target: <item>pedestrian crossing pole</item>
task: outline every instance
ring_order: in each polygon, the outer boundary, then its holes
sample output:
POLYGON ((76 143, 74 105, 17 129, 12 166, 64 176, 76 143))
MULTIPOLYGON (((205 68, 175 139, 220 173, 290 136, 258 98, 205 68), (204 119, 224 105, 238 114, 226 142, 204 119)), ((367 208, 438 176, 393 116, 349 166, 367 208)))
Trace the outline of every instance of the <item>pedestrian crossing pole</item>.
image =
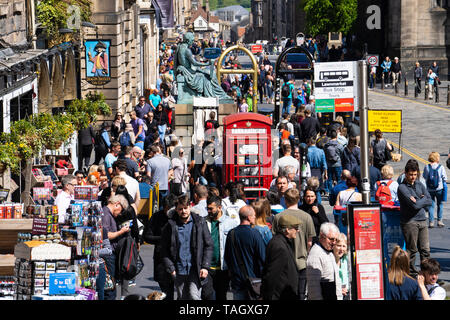
POLYGON ((357 62, 358 64, 359 81, 357 82, 359 86, 358 90, 359 94, 359 110, 360 118, 361 134, 360 138, 361 148, 361 170, 362 200, 364 204, 370 204, 370 191, 369 168, 369 147, 368 124, 368 93, 367 70, 367 64, 366 60, 361 60, 357 62))

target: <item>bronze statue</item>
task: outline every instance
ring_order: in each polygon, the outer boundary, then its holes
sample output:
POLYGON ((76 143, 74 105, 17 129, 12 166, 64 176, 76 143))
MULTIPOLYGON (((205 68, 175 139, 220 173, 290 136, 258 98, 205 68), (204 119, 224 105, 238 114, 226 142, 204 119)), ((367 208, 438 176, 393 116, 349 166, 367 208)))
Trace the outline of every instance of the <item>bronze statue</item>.
POLYGON ((178 46, 174 60, 174 67, 176 74, 176 78, 178 89, 178 104, 192 104, 194 95, 196 97, 218 97, 221 104, 222 103, 233 103, 233 99, 227 95, 218 82, 214 65, 214 60, 212 60, 208 63, 203 63, 196 61, 190 49, 190 48, 194 41, 194 34, 188 31, 183 38, 183 42, 178 46))

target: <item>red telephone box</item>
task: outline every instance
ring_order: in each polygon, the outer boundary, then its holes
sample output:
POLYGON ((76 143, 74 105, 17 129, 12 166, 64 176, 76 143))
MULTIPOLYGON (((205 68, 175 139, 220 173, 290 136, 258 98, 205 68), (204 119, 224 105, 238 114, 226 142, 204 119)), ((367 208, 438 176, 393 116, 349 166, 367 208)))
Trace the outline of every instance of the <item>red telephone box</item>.
POLYGON ((247 198, 251 200, 264 196, 269 189, 272 178, 272 150, 271 129, 272 121, 269 117, 255 113, 239 113, 227 116, 223 120, 223 126, 224 130, 223 139, 223 148, 224 152, 223 157, 225 163, 223 175, 225 183, 232 182, 243 182, 247 198))

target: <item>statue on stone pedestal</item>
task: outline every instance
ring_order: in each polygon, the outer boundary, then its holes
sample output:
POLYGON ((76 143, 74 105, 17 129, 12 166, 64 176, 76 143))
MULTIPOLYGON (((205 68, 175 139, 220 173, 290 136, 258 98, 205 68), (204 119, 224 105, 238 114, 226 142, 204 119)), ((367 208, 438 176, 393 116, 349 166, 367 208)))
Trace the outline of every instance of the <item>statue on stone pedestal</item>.
POLYGON ((190 49, 190 48, 194 41, 194 33, 188 32, 183 36, 183 41, 178 47, 174 59, 174 67, 176 74, 176 79, 178 91, 178 104, 193 104, 193 96, 200 97, 218 97, 221 104, 222 103, 234 103, 233 99, 227 95, 218 82, 214 65, 214 60, 212 60, 208 63, 203 63, 196 61, 190 49))

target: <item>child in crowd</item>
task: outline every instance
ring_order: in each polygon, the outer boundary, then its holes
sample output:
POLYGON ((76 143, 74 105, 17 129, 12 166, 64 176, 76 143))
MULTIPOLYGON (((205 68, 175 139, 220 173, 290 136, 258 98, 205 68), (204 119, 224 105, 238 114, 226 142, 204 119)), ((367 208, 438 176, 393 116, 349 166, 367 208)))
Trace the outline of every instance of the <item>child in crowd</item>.
POLYGON ((440 271, 440 266, 439 262, 431 258, 427 258, 429 259, 424 259, 421 263, 421 271, 418 276, 417 281, 421 290, 422 294, 424 300, 446 300, 446 290, 440 286, 437 282, 440 271))

